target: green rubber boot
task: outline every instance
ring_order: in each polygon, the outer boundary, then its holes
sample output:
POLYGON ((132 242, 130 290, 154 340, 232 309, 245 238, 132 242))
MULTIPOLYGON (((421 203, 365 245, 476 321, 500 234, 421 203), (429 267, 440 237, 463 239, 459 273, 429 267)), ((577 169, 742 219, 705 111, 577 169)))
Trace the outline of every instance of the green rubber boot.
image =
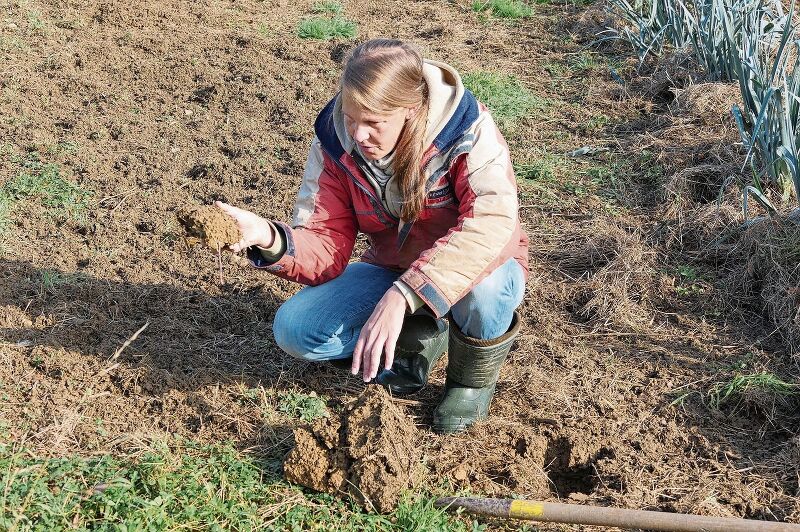
POLYGON ((463 431, 470 425, 487 417, 500 369, 508 354, 520 327, 519 315, 515 311, 509 330, 502 336, 494 339, 482 340, 465 336, 453 323, 450 329, 447 374, 444 397, 434 412, 433 421, 433 432, 444 434, 463 431))
POLYGON ((396 345, 394 362, 391 369, 381 371, 373 381, 384 386, 395 396, 408 395, 422 390, 427 383, 429 374, 447 348, 448 332, 448 326, 446 320, 438 319, 428 315, 419 314, 406 316, 396 345))

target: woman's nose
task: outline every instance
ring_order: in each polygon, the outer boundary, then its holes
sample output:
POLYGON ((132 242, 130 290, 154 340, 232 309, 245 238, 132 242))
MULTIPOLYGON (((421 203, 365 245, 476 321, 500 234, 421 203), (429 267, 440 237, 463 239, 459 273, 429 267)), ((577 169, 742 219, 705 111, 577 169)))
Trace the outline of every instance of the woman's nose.
POLYGON ((369 132, 367 126, 356 126, 352 136, 355 141, 360 143, 363 142, 369 138, 369 132))

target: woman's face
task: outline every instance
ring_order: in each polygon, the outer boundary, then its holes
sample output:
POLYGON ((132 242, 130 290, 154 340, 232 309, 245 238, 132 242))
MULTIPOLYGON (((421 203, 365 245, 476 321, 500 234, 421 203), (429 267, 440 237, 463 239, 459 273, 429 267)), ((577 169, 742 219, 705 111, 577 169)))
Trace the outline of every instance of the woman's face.
POLYGON ((342 109, 348 134, 358 143, 361 153, 369 160, 379 159, 391 153, 397 143, 406 121, 414 115, 414 109, 400 108, 388 114, 378 114, 369 112, 358 106, 345 95, 342 100, 342 109))

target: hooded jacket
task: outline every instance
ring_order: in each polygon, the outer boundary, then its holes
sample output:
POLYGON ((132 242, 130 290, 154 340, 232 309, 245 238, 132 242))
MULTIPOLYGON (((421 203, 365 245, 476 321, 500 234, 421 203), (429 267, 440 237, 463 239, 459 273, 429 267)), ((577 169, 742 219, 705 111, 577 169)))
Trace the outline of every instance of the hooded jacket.
POLYGON ((319 113, 291 225, 275 222, 276 240, 269 250, 250 249, 247 254, 253 265, 286 279, 310 285, 320 284, 338 276, 349 262, 358 232, 366 233, 370 246, 360 260, 403 272, 397 283, 413 308, 426 304, 437 317, 441 317, 479 282, 512 257, 527 271, 527 237, 519 221, 516 183, 506 143, 487 109, 463 86, 459 74, 447 64, 426 60, 423 69, 430 97, 427 126, 427 149, 422 159, 427 191, 424 207, 415 222, 406 222, 394 214, 402 198, 391 196, 399 187, 386 185, 384 194, 359 164, 355 143, 345 129, 339 94, 319 113))

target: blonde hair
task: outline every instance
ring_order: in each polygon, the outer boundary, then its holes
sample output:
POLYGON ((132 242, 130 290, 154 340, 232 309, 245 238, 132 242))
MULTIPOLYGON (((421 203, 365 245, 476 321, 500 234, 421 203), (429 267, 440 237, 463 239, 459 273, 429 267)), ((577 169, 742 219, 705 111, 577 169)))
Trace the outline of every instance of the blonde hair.
POLYGON ((427 147, 425 143, 429 98, 427 84, 423 77, 423 60, 418 48, 399 40, 389 39, 374 39, 363 43, 352 50, 346 60, 340 84, 341 92, 366 111, 379 114, 395 111, 399 108, 417 108, 416 112, 404 125, 395 147, 394 172, 398 178, 403 200, 401 215, 404 220, 412 221, 418 217, 424 205, 426 192, 422 160, 427 147))

